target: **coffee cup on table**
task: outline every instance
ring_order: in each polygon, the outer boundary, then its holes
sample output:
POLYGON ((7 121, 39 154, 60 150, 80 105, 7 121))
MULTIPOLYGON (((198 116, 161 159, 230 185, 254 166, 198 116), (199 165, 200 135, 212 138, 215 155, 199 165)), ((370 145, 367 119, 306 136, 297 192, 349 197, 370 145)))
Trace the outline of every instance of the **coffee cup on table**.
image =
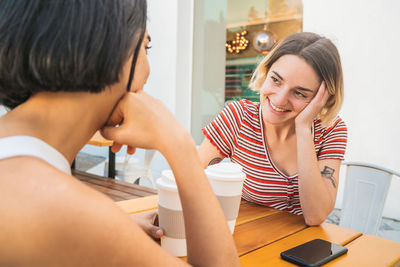
POLYGON ((233 234, 235 225, 239 210, 242 192, 243 183, 245 178, 245 174, 243 173, 242 168, 239 164, 233 163, 220 163, 218 164, 210 165, 205 171, 212 188, 220 204, 223 211, 229 227, 232 234, 233 234))
POLYGON ((159 226, 163 229, 164 233, 163 237, 161 237, 161 247, 163 248, 172 254, 179 257, 186 256, 187 254, 184 222, 181 203, 178 192, 174 176, 171 170, 163 170, 161 178, 157 179, 157 184, 159 199, 158 206, 159 226))

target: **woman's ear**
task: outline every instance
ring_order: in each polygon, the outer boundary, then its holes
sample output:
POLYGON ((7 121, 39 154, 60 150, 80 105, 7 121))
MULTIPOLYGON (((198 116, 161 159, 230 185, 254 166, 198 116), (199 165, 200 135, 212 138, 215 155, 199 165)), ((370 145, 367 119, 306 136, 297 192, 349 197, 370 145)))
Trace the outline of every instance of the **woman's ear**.
POLYGON ((335 96, 331 94, 328 92, 330 95, 324 107, 325 108, 329 109, 330 108, 335 104, 335 96))

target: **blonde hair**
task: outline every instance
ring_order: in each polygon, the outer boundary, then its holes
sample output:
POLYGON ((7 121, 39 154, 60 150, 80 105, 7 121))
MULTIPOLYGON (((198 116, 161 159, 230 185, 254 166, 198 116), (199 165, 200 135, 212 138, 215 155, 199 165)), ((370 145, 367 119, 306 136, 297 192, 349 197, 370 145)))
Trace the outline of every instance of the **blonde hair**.
POLYGON ((279 58, 285 55, 295 55, 304 59, 314 70, 321 80, 325 81, 326 88, 330 95, 329 99, 321 111, 318 116, 324 126, 329 125, 337 115, 343 102, 344 94, 344 90, 343 75, 340 57, 337 48, 329 39, 320 36, 314 33, 303 32, 292 34, 278 44, 260 63, 253 74, 249 86, 253 90, 259 90, 264 82, 269 69, 279 58))

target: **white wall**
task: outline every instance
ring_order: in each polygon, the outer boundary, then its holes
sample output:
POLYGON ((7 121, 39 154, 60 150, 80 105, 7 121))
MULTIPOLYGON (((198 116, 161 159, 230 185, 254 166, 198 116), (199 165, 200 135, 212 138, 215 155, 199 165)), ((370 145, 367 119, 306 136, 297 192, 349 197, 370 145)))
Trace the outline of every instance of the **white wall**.
MULTIPOLYGON (((150 66, 150 75, 144 89, 149 94, 161 100, 172 111, 187 130, 190 130, 191 111, 192 63, 193 54, 192 50, 193 44, 193 0, 148 0, 148 31, 151 37, 151 48, 148 54, 150 66)), ((157 176, 164 169, 168 168, 166 161, 158 152, 152 164, 153 173, 157 176)), ((86 145, 82 151, 88 153, 108 157, 108 149, 86 145)), ((135 157, 142 159, 144 154, 143 150, 139 150, 135 153, 135 157)), ((116 156, 122 156, 126 153, 124 148, 116 156)))
POLYGON ((160 99, 173 111, 175 106, 176 80, 176 69, 177 25, 178 1, 174 0, 165 1, 159 0, 148 0, 148 31, 151 38, 151 44, 152 48, 149 50, 148 57, 150 65, 150 76, 145 87, 145 91, 160 99))
MULTIPOLYGON (((342 58, 345 86, 345 99, 341 114, 348 127, 349 134, 346 161, 363 161, 378 164, 394 170, 400 171, 400 158, 399 154, 400 146, 400 107, 399 103, 400 95, 399 71, 400 53, 400 17, 398 12, 400 8, 400 1, 394 0, 323 0, 303 0, 304 13, 303 18, 303 30, 317 32, 332 39, 338 47, 342 58)), ((400 219, 400 178, 395 178, 392 183, 384 212, 384 216, 400 219)), ((341 207, 341 195, 338 195, 337 207, 341 207)), ((344 183, 341 176, 341 188, 344 183)))
POLYGON ((193 0, 148 0, 148 30, 152 40, 152 48, 149 52, 149 57, 151 73, 145 89, 150 94, 162 100, 175 114, 188 131, 190 127, 190 109, 192 70, 193 23, 193 0))

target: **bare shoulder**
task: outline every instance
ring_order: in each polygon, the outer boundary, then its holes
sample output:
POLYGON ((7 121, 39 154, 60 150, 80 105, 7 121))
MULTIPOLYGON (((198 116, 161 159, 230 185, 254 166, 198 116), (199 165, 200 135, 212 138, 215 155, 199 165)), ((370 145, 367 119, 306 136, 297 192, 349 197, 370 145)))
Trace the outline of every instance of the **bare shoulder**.
POLYGON ((0 161, 0 170, 2 174, 0 181, 0 212, 3 219, 0 222, 0 228, 5 229, 4 234, 0 235, 0 265, 16 264, 42 265, 110 265, 137 264, 142 266, 159 264, 162 259, 179 265, 184 262, 176 262, 176 258, 172 257, 164 251, 141 230, 121 209, 105 196, 91 189, 72 177, 59 171, 41 160, 27 157, 20 157, 0 161))

